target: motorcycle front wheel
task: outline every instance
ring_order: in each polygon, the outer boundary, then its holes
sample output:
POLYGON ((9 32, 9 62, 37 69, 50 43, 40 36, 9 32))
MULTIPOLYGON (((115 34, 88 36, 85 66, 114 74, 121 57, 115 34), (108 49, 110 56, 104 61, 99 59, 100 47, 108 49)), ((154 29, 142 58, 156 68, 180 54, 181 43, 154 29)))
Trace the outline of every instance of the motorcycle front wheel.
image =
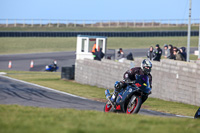
POLYGON ((112 105, 108 103, 110 102, 108 100, 105 104, 104 108, 104 112, 112 112, 112 105))
POLYGON ((138 113, 141 107, 142 103, 142 98, 139 96, 137 96, 133 95, 130 100, 127 106, 126 113, 129 114, 134 114, 138 113))

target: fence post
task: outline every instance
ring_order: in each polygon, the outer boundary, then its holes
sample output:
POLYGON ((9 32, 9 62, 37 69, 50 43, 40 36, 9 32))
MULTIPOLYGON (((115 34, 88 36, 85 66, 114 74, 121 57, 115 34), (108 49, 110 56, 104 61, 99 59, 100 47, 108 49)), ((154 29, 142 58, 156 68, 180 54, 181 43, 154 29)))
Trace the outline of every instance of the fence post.
POLYGON ((120 21, 118 21, 117 26, 119 29, 120 25, 120 21))
POLYGON ((42 27, 42 20, 40 18, 40 27, 42 27))
POLYGON ((136 26, 136 21, 134 21, 134 29, 136 26))
POLYGON ((152 28, 154 25, 154 21, 152 19, 152 28))
POLYGON ((83 20, 83 27, 85 27, 85 20, 83 20))
POLYGON ((91 27, 93 27, 93 25, 94 21, 92 21, 91 27))
POLYGON ((6 19, 6 27, 8 27, 8 19, 6 19))
POLYGON ((51 25, 51 20, 49 20, 49 24, 48 27, 52 26, 51 25))
POLYGON ((145 23, 144 24, 144 19, 143 22, 142 27, 144 27, 145 23))
POLYGON ((163 25, 161 25, 162 20, 161 19, 159 23, 161 24, 159 26, 161 27, 163 25))
POLYGON ((14 26, 15 28, 17 24, 16 23, 16 19, 15 22, 14 26))
POLYGON ((33 27, 33 22, 34 20, 32 18, 32 23, 31 27, 33 27))
POLYGON ((66 19, 66 27, 68 27, 68 21, 66 19))
POLYGON ((57 29, 59 26, 59 19, 57 23, 57 29))
POLYGON ((76 19, 74 22, 74 27, 76 27, 76 19))
POLYGON ((23 27, 25 27, 25 20, 23 20, 23 27))
POLYGON ((169 19, 168 22, 168 28, 170 24, 169 23, 169 19))

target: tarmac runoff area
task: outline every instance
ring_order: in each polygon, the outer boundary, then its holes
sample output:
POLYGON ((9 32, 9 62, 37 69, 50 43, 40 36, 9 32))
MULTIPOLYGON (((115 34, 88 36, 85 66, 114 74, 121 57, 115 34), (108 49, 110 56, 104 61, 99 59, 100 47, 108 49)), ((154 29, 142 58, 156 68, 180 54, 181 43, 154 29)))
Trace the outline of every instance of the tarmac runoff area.
MULTIPOLYGON (((52 108, 72 108, 80 110, 92 110, 103 111, 105 103, 91 100, 86 98, 74 95, 64 92, 56 90, 46 87, 35 84, 20 80, 12 78, 5 76, 6 73, 1 72, 0 75, 0 85, 1 83, 0 92, 0 104, 20 105, 27 106, 43 107, 52 108)), ((164 117, 178 117, 195 118, 193 117, 187 116, 183 116, 165 113, 154 111, 143 109, 141 109, 139 113, 139 114, 146 115, 150 115, 164 117)))

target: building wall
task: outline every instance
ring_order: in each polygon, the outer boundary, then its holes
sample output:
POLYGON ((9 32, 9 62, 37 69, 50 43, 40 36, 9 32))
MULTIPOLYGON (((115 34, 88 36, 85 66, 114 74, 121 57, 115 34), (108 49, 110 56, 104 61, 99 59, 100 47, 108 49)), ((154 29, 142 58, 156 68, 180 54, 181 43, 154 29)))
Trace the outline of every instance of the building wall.
MULTIPOLYGON (((163 59, 159 62, 152 61, 153 66, 152 71, 153 81, 153 85, 151 97, 158 98, 165 100, 180 102, 195 105, 200 105, 200 60, 195 63, 189 63, 180 61, 168 60, 163 59)), ((140 66, 142 59, 137 59, 136 58, 134 62, 126 61, 122 63, 109 60, 96 61, 88 59, 82 60, 76 60, 75 76, 75 80, 80 83, 84 84, 88 84, 94 86, 102 87, 103 88, 114 89, 114 85, 115 81, 119 81, 123 79, 123 75, 125 71, 129 69, 133 66, 140 66)))

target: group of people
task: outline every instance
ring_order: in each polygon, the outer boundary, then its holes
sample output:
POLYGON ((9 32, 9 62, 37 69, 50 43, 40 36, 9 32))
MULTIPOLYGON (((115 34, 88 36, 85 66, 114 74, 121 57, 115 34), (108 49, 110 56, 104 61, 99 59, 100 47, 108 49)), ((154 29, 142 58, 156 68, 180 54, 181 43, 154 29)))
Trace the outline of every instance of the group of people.
POLYGON ((101 61, 101 60, 104 56, 105 55, 102 51, 102 48, 98 48, 98 50, 97 52, 96 45, 95 43, 92 49, 92 53, 95 61, 96 60, 101 61))
MULTIPOLYGON (((170 45, 165 44, 164 47, 164 58, 168 59, 172 59, 182 61, 186 61, 187 56, 186 52, 186 48, 185 47, 181 47, 179 50, 177 47, 172 47, 174 46, 170 44, 170 45)), ((150 47, 147 54, 147 58, 149 58, 151 60, 156 61, 160 61, 162 54, 163 51, 162 50, 159 45, 160 44, 157 44, 154 50, 153 46, 150 47)))
POLYGON ((122 48, 119 48, 119 51, 117 53, 117 58, 116 58, 119 62, 122 61, 123 63, 123 59, 132 60, 134 60, 133 56, 131 52, 127 55, 125 57, 125 55, 122 48))

